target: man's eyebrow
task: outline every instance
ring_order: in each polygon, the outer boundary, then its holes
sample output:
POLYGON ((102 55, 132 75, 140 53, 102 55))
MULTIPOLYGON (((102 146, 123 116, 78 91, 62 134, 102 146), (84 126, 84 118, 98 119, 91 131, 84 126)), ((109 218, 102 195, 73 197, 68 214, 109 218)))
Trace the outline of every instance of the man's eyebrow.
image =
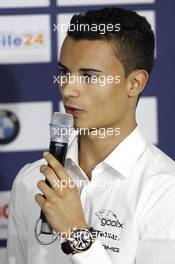
POLYGON ((79 71, 86 72, 92 71, 95 72, 103 72, 101 71, 96 69, 90 68, 80 68, 79 71))
POLYGON ((60 66, 66 69, 69 69, 67 67, 60 62, 58 62, 58 66, 60 66))
MULTIPOLYGON (((98 72, 102 72, 102 71, 97 69, 91 68, 80 68, 79 71, 86 72, 91 72, 89 71, 98 72)), ((58 62, 58 65, 68 70, 68 68, 60 62, 58 62)))

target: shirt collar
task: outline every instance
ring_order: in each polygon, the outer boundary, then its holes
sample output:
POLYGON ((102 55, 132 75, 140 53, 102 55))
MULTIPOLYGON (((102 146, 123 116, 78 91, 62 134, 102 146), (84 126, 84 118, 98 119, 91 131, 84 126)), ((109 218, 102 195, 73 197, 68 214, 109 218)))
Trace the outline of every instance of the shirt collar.
MULTIPOLYGON (((136 162, 141 155, 144 151, 146 146, 146 141, 144 137, 137 126, 116 148, 100 163, 102 164, 106 164, 111 167, 116 171, 120 173, 121 175, 128 178, 136 162)), ((75 131, 74 135, 70 137, 69 145, 66 157, 66 162, 69 160, 73 161, 78 167, 78 133, 75 131)))
POLYGON ((125 177, 129 177, 134 166, 136 162, 144 151, 146 146, 146 141, 139 129, 137 126, 110 154, 109 154, 103 162, 107 164, 117 171, 123 176, 125 177))

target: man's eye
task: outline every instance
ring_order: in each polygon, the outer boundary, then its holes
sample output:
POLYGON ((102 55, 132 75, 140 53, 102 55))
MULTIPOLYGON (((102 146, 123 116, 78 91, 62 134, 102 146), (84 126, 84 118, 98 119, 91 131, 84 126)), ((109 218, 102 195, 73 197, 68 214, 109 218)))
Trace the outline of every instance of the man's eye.
POLYGON ((85 82, 90 82, 95 76, 90 74, 84 73, 83 75, 85 78, 85 82))
POLYGON ((59 75, 62 76, 69 74, 67 73, 69 72, 65 69, 59 69, 59 75))

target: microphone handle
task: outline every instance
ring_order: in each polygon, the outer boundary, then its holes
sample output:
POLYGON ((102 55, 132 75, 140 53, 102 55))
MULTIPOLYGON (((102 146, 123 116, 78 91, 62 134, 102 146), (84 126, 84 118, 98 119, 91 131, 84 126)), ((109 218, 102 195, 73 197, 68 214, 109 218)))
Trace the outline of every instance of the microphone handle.
MULTIPOLYGON (((66 156, 68 145, 69 144, 65 143, 51 141, 50 143, 49 150, 50 153, 64 166, 66 156)), ((48 235, 53 233, 52 231, 52 227, 48 224, 47 220, 44 214, 41 209, 40 219, 42 220, 41 226, 41 230, 39 231, 43 234, 48 234, 48 235)), ((48 185, 49 187, 50 185, 50 184, 46 177, 45 181, 48 185)), ((43 197, 45 198, 44 194, 43 197)))

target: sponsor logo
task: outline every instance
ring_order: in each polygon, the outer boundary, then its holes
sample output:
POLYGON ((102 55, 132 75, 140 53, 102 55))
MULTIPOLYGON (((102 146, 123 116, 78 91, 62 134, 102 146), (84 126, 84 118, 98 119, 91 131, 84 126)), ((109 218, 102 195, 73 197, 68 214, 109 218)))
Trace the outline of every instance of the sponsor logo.
POLYGON ((40 48, 45 46, 45 36, 43 32, 36 32, 38 33, 30 32, 26 32, 18 34, 11 32, 0 32, 0 48, 10 48, 14 49, 15 48, 19 49, 20 48, 40 48))
POLYGON ((123 230, 123 227, 124 223, 122 223, 118 220, 117 215, 110 210, 103 209, 99 211, 100 212, 95 213, 98 218, 99 218, 101 222, 101 226, 110 226, 118 228, 122 228, 123 230))
POLYGON ((102 246, 107 250, 109 250, 116 253, 120 253, 119 252, 120 249, 115 247, 112 247, 105 245, 102 246))
POLYGON ((120 238, 120 237, 118 233, 115 234, 115 233, 108 232, 100 230, 95 229, 97 230, 95 230, 97 237, 107 239, 105 238, 109 238, 113 240, 118 240, 119 242, 120 238))
POLYGON ((20 128, 20 124, 18 119, 16 115, 10 111, 4 110, 0 110, 0 145, 7 144, 13 141, 18 135, 20 128))
POLYGON ((121 228, 123 228, 123 222, 122 224, 117 220, 118 221, 103 218, 101 220, 101 226, 111 226, 121 228))
POLYGON ((119 253, 120 249, 119 247, 116 247, 116 242, 118 246, 121 238, 121 229, 125 228, 124 227, 124 223, 120 222, 116 214, 110 210, 102 209, 101 210, 95 213, 95 214, 98 218, 100 220, 100 224, 102 228, 103 226, 102 230, 96 230, 97 233, 100 240, 101 240, 103 247, 107 250, 109 250, 115 253, 119 253), (105 242, 105 244, 102 243, 105 242))

